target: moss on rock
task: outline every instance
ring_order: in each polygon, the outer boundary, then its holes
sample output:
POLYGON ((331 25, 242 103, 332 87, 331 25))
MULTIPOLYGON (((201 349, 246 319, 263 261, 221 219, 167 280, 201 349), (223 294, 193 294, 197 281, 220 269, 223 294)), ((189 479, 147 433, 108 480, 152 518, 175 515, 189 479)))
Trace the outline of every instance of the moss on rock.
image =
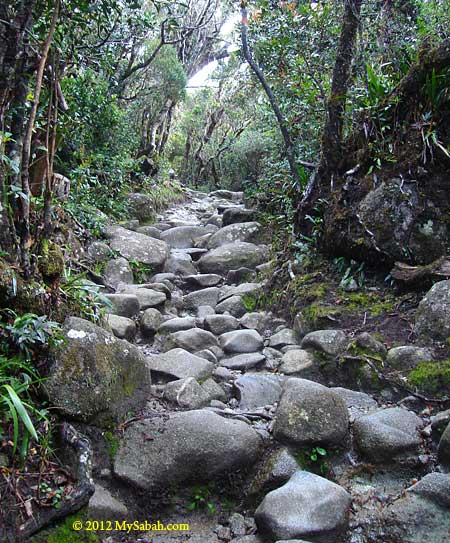
POLYGON ((448 392, 450 385, 450 358, 441 362, 427 361, 421 363, 409 373, 408 379, 409 383, 422 390, 428 393, 437 394, 441 392, 448 392))

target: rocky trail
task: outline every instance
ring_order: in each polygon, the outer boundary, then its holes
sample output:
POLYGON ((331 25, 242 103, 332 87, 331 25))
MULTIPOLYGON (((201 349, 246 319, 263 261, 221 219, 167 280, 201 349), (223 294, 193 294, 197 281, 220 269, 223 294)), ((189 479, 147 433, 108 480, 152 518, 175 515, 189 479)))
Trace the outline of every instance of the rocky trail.
POLYGON ((332 363, 353 344, 378 359, 386 359, 386 347, 367 333, 356 335, 346 330, 316 330, 303 336, 287 322, 268 312, 254 310, 251 297, 262 289, 270 255, 262 227, 255 219, 255 212, 244 207, 241 193, 217 191, 208 195, 189 190, 187 201, 163 212, 152 226, 141 226, 137 220, 107 228, 108 245, 96 241, 88 250, 92 261, 105 262, 103 276, 111 287, 108 325, 103 328, 73 316, 65 323, 67 342, 62 353, 57 356, 46 385, 51 401, 79 421, 74 425, 92 441, 95 490, 87 510, 91 519, 132 520, 191 524, 188 532, 99 533, 101 541, 183 542, 196 543, 288 543, 434 543, 450 541, 450 476, 442 472, 450 463, 450 430, 440 433, 450 420, 450 410, 432 418, 430 409, 416 403, 414 397, 389 399, 359 391, 351 380, 340 382, 321 371, 327 362, 332 363), (139 261, 141 280, 134 284, 131 263, 139 261))

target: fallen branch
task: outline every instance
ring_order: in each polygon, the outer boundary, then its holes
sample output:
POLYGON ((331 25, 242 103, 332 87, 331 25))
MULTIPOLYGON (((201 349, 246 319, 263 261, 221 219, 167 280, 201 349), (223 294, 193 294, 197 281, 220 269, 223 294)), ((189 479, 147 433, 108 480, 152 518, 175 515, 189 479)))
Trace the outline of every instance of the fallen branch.
POLYGON ((412 283, 425 278, 431 278, 436 276, 441 277, 450 277, 450 260, 446 257, 442 257, 427 265, 421 266, 413 266, 400 262, 396 262, 390 273, 394 279, 408 283, 412 283))

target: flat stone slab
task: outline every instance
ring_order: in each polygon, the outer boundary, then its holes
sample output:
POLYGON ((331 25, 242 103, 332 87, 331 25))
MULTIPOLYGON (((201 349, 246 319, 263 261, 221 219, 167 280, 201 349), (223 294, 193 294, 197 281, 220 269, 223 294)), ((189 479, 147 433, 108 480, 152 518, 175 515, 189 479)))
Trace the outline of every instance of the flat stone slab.
POLYGON ((211 376, 214 369, 214 364, 202 358, 196 356, 181 348, 177 348, 162 354, 147 358, 147 365, 151 371, 164 374, 177 379, 183 379, 189 377, 193 377, 198 380, 205 379, 211 376))

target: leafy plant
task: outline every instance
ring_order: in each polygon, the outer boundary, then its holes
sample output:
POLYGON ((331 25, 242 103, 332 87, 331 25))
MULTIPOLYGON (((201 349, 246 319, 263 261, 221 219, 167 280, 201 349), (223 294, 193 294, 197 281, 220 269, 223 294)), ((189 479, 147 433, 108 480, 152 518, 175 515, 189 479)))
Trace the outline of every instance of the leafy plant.
POLYGON ((47 420, 47 411, 43 409, 37 409, 30 397, 29 390, 31 386, 40 382, 41 380, 29 362, 18 356, 12 357, 0 354, 0 420, 6 424, 11 423, 13 442, 12 455, 15 455, 20 444, 20 459, 24 460, 27 454, 30 438, 38 442, 39 438, 36 428, 32 420, 32 416, 38 420, 47 420))
POLYGON ((133 278, 136 283, 141 283, 145 282, 152 273, 152 268, 148 265, 134 259, 133 259, 128 262, 133 273, 133 278))
POLYGON ((192 493, 189 501, 187 507, 191 511, 199 509, 205 509, 212 515, 215 513, 216 509, 215 505, 211 497, 211 492, 208 486, 204 485, 197 485, 192 488, 192 493))
POLYGON ((307 471, 310 471, 314 473, 319 473, 323 475, 327 475, 330 469, 329 465, 325 458, 329 454, 325 448, 318 446, 316 446, 311 448, 298 451, 295 455, 297 461, 301 468, 307 471))
POLYGON ((72 270, 68 269, 64 271, 64 279, 59 288, 61 293, 69 302, 75 306, 83 317, 97 323, 104 315, 106 307, 111 308, 112 304, 106 296, 101 293, 102 286, 89 282, 86 278, 86 273, 75 275, 72 270))
POLYGON ((365 279, 365 272, 364 274, 365 263, 352 260, 348 261, 345 257, 337 257, 333 261, 342 277, 341 283, 344 287, 349 285, 354 279, 360 288, 363 286, 365 279))
POLYGON ((0 321, 0 326, 5 330, 13 344, 24 354, 27 360, 31 360, 33 353, 33 349, 37 346, 41 347, 46 346, 55 346, 62 342, 61 328, 58 322, 50 321, 45 315, 41 316, 31 313, 27 313, 21 316, 17 316, 11 309, 7 312, 15 317, 12 324, 2 324, 0 321))

